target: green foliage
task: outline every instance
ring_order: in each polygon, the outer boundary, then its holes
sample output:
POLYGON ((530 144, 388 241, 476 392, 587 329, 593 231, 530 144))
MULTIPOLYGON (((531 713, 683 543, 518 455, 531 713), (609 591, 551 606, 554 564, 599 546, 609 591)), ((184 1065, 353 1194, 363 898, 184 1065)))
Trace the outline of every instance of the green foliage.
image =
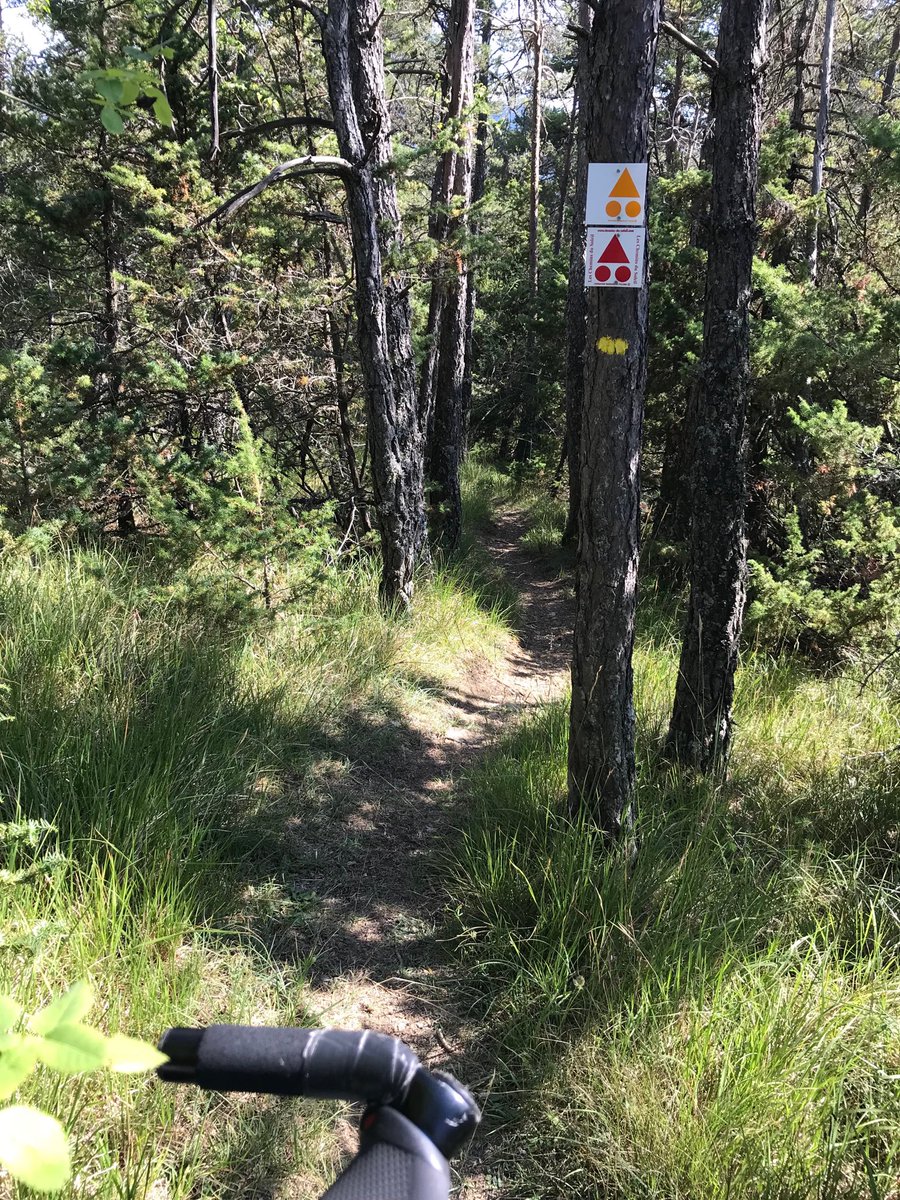
POLYGON ((159 84, 159 75, 150 70, 149 65, 156 59, 171 60, 175 53, 170 47, 158 46, 146 52, 134 46, 126 48, 126 53, 131 62, 130 66, 97 68, 82 72, 82 78, 92 83, 101 101, 100 119, 107 132, 114 134, 125 133, 123 114, 145 98, 156 119, 162 126, 172 127, 174 122, 170 104, 159 84))
MULTIPOLYGON (((38 1063, 62 1075, 91 1073, 105 1068, 126 1073, 148 1072, 167 1060, 150 1045, 118 1033, 111 1039, 82 1022, 94 1003, 93 991, 82 981, 29 1017, 23 1030, 18 1029, 24 1010, 8 996, 0 995, 0 1100, 6 1100, 19 1090, 38 1063)), ((14 1105, 0 1111, 0 1161, 14 1178, 39 1191, 60 1191, 68 1182, 72 1173, 69 1147, 64 1129, 54 1117, 26 1105, 14 1105)))
POLYGON ((264 1188, 274 1172, 298 1176, 298 1185, 322 1192, 338 1166, 333 1110, 285 1103, 211 1104, 206 1096, 145 1085, 139 1077, 114 1070, 64 1079, 45 1064, 78 1071, 101 1058, 121 1069, 145 1069, 141 1048, 115 1031, 154 1041, 167 1026, 223 1021, 316 1024, 304 948, 313 944, 317 908, 302 927, 272 917, 270 897, 295 915, 298 843, 345 784, 346 764, 390 736, 408 704, 427 704, 429 691, 449 677, 463 644, 487 653, 505 636, 491 594, 467 583, 464 563, 443 569, 422 582, 414 615, 390 620, 378 608, 376 566, 364 558, 296 588, 304 603, 283 605, 277 613, 234 608, 220 558, 210 554, 184 565, 123 545, 117 550, 32 545, 9 548, 0 558, 2 754, 0 758, 0 989, 0 1016, 28 1042, 19 1064, 0 1047, 0 1080, 15 1075, 15 1105, 49 1113, 68 1129, 76 1186, 103 1200, 167 1193, 182 1200, 208 1189, 227 1194, 241 1165, 240 1187, 264 1188), (102 1002, 103 1042, 83 1030, 87 998, 82 988, 60 1000, 69 980, 90 977, 102 1002), (34 1029, 17 1014, 44 1006, 34 1029), (275 952, 290 939, 291 955, 275 952))
POLYGON ((470 813, 462 849, 449 857, 451 903, 457 913, 462 986, 501 1067, 488 1108, 490 1119, 508 1130, 503 1184, 549 1198, 566 1191, 638 1200, 698 1200, 725 1196, 811 1197, 889 1196, 900 1164, 900 1112, 894 1080, 900 1007, 900 925, 897 918, 896 834, 900 795, 895 748, 898 711, 887 680, 860 700, 858 679, 837 675, 826 681, 804 668, 758 655, 747 660, 738 679, 740 737, 728 785, 704 782, 658 762, 658 744, 666 725, 677 662, 678 630, 670 613, 646 596, 636 658, 641 844, 634 863, 612 853, 590 826, 563 813, 568 710, 562 703, 540 710, 485 757, 466 779, 470 813))
POLYGON ((896 551, 900 529, 897 452, 885 432, 893 420, 898 396, 885 335, 900 328, 900 306, 879 288, 866 288, 850 296, 835 297, 791 283, 782 272, 760 262, 756 274, 762 314, 756 325, 754 360, 759 374, 752 422, 766 437, 755 444, 750 510, 754 585, 749 613, 756 636, 774 647, 788 645, 829 659, 854 648, 891 638, 900 621, 896 551))

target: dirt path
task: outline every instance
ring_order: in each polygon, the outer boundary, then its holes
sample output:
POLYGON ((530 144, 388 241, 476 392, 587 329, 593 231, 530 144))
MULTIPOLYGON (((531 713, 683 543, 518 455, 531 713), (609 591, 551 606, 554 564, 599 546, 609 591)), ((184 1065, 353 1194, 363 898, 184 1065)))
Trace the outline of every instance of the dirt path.
MULTIPOLYGON (((413 714, 390 753, 365 763, 358 762, 335 790, 335 805, 314 824, 297 831, 304 861, 301 888, 323 901, 313 973, 314 1003, 323 1024, 381 1031, 404 1039, 428 1064, 454 1070, 478 1093, 490 1089, 491 1064, 473 1059, 474 1032, 454 1005, 449 956, 441 935, 442 897, 429 862, 463 820, 462 799, 452 784, 507 724, 529 708, 562 693, 567 681, 573 605, 568 586, 551 565, 534 558, 518 544, 526 524, 518 513, 503 514, 482 539, 486 549, 514 585, 520 599, 516 636, 501 662, 476 661, 419 714, 413 714)), ((466 1183, 461 1194, 468 1197, 497 1195, 488 1177, 484 1147, 477 1144, 465 1169, 466 1183)), ((355 1144, 355 1134, 347 1128, 348 1146, 355 1144)))

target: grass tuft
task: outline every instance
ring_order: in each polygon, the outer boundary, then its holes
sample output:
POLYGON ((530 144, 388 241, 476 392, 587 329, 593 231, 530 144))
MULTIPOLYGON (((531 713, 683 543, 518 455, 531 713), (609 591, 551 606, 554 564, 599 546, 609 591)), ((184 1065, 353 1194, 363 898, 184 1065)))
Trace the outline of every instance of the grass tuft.
MULTIPOLYGON (((280 907, 294 903, 283 886, 290 867, 286 827, 299 825, 322 801, 330 762, 367 754, 434 685, 449 678, 467 654, 493 654, 508 636, 496 607, 467 582, 465 563, 452 564, 421 580, 415 615, 391 620, 378 609, 376 568, 368 562, 324 575, 297 606, 262 615, 216 602, 218 563, 198 563, 173 583, 140 557, 64 548, 38 557, 9 552, 0 559, 0 713, 0 870, 0 986, 31 1010, 79 978, 91 978, 99 997, 97 1024, 153 1040, 169 1025, 231 1021, 306 1024, 318 1022, 307 974, 315 946, 292 927, 300 952, 281 962, 273 955, 280 907)), ((146 1079, 107 1075, 59 1082, 37 1072, 20 1097, 55 1112, 75 1132, 75 1193, 105 1199, 152 1196, 154 1200, 268 1193, 283 1186, 296 1196, 318 1196, 336 1167, 335 1108, 178 1092, 146 1079)))
POLYGON ((894 1198, 900 1158, 900 885, 896 855, 900 813, 896 702, 888 692, 861 698, 857 682, 848 676, 823 679, 789 662, 751 656, 738 678, 739 728, 732 777, 717 786, 662 764, 659 756, 677 665, 677 624, 658 597, 646 596, 635 668, 639 725, 641 850, 634 866, 607 851, 588 823, 563 816, 567 714, 565 704, 549 705, 508 736, 466 779, 472 817, 451 868, 451 903, 458 916, 463 973, 483 1014, 486 1040, 505 1070, 489 1113, 494 1123, 516 1130, 506 1168, 509 1185, 542 1196, 583 1195, 629 1200, 708 1200, 712 1197, 820 1198, 894 1198))

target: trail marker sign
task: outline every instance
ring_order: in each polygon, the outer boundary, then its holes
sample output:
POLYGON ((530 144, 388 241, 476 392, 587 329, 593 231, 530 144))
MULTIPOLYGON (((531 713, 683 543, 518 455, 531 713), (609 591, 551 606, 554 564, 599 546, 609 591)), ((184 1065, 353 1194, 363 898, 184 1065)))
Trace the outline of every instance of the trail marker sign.
POLYGON ((615 227, 589 227, 586 231, 585 287, 611 287, 638 288, 642 286, 644 274, 644 246, 645 232, 643 228, 615 227))
POLYGON ((647 163, 588 163, 588 171, 585 222, 586 226, 620 224, 626 226, 642 226, 646 224, 646 205, 647 163))

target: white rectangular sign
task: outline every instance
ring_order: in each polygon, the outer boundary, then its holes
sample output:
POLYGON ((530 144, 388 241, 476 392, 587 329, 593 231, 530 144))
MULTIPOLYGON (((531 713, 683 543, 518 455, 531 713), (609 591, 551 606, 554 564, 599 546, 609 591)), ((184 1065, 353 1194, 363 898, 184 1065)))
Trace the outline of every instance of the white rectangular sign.
POLYGON ((604 287, 637 288, 642 287, 644 275, 644 229, 627 227, 590 227, 586 230, 585 287, 604 287))
POLYGON ((647 163, 588 163, 587 192, 585 225, 610 225, 641 226, 646 224, 647 216, 646 207, 647 163))

